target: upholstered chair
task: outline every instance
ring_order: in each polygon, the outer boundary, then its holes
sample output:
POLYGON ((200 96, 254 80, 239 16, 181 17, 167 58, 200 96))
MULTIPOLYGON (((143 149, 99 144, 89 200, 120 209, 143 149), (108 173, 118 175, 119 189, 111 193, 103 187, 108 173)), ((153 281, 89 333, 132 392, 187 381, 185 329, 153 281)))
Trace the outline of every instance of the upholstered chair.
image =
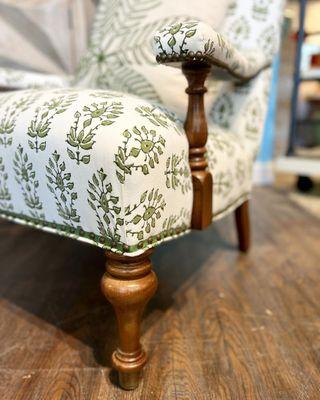
POLYGON ((258 150, 266 112, 272 58, 278 49, 283 0, 239 0, 219 3, 209 0, 186 1, 150 0, 102 0, 99 6, 88 51, 82 60, 75 76, 64 78, 4 69, 0 70, 0 87, 9 91, 0 94, 0 215, 9 220, 99 246, 107 252, 107 271, 102 279, 102 291, 115 308, 119 330, 119 346, 112 356, 113 366, 119 371, 120 385, 127 390, 135 388, 147 357, 140 344, 140 326, 143 309, 156 290, 157 280, 150 266, 152 249, 164 241, 174 239, 194 229, 203 229, 214 221, 235 211, 240 250, 247 251, 249 244, 248 202, 252 185, 252 165, 258 150), (214 21, 217 14, 222 21, 214 21))

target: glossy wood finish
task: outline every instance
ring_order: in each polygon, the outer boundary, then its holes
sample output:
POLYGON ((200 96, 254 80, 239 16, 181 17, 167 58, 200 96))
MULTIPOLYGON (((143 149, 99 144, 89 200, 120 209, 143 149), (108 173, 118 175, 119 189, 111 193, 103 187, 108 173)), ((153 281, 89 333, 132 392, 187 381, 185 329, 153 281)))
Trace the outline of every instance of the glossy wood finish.
POLYGON ((189 143, 189 162, 192 173, 194 199, 193 203, 192 220, 192 229, 203 229, 212 223, 212 193, 213 187, 211 174, 207 169, 207 161, 205 157, 208 132, 204 106, 204 95, 207 90, 204 85, 207 77, 210 71, 210 66, 202 62, 195 61, 183 63, 182 70, 188 81, 188 88, 185 90, 188 95, 188 107, 185 125, 185 129, 189 143))
POLYGON ((136 390, 128 392, 118 388, 110 360, 111 353, 117 345, 117 326, 113 308, 99 290, 99 281, 104 271, 105 257, 101 249, 72 240, 0 220, 0 400, 315 400, 319 399, 320 377, 319 371, 320 257, 320 222, 294 204, 285 196, 268 189, 255 189, 250 203, 254 243, 248 255, 238 254, 233 215, 218 221, 205 231, 193 233, 159 246, 151 257, 160 285, 155 295, 148 303, 142 325, 142 343, 150 358, 144 369, 142 382, 136 390))
POLYGON ((147 360, 147 356, 140 343, 140 328, 142 316, 145 306, 155 292, 157 287, 157 277, 151 269, 151 265, 150 256, 153 250, 148 250, 144 254, 134 257, 128 257, 110 252, 106 252, 107 260, 107 270, 102 279, 101 285, 103 293, 114 307, 116 312, 118 324, 119 336, 119 347, 114 352, 112 356, 112 363, 114 367, 119 373, 119 382, 121 387, 127 390, 135 389, 138 385, 141 371, 147 360))
POLYGON ((238 240, 238 247, 241 252, 248 252, 250 245, 250 220, 249 205, 249 201, 246 201, 240 205, 235 211, 235 218, 238 240))

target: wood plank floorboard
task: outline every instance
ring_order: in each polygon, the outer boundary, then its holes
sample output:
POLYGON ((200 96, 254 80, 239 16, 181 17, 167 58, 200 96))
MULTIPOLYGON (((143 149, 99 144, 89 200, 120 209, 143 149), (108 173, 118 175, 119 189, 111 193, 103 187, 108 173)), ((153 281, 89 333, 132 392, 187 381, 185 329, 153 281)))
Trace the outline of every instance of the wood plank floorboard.
POLYGON ((114 383, 116 378, 110 367, 110 356, 117 343, 116 323, 113 311, 100 292, 100 279, 104 271, 104 255, 100 249, 1 220, 0 227, 0 400, 7 400, 192 400, 319 400, 320 394, 320 221, 288 200, 285 195, 270 189, 256 189, 251 204, 253 247, 248 255, 239 254, 236 247, 236 236, 232 216, 225 218, 203 232, 196 232, 158 247, 153 257, 154 267, 159 279, 159 290, 148 306, 143 323, 142 341, 149 354, 149 362, 145 369, 142 384, 133 392, 121 391, 114 383))

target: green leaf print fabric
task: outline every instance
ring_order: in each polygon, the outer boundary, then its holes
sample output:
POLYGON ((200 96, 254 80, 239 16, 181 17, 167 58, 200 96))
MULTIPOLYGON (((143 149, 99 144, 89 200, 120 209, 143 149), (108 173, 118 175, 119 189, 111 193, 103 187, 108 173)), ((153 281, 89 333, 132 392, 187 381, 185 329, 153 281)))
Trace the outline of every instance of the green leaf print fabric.
MULTIPOLYGON (((130 79, 129 88, 125 87, 124 91, 130 92, 157 102, 161 101, 167 109, 177 112, 179 118, 183 121, 187 107, 187 97, 184 93, 186 82, 180 68, 169 68, 165 65, 155 65, 155 57, 170 55, 185 57, 191 52, 194 56, 199 52, 208 56, 226 68, 213 67, 211 78, 207 82, 208 92, 205 96, 209 132, 207 157, 214 182, 222 182, 213 186, 213 203, 214 219, 219 218, 229 213, 250 194, 252 183, 252 166, 259 148, 267 107, 270 78, 270 64, 278 48, 284 1, 280 0, 231 0, 223 2, 210 1, 198 2, 175 2, 174 6, 168 0, 131 2, 124 0, 115 1, 101 1, 93 32, 90 48, 79 68, 76 82, 83 85, 104 86, 117 89, 130 79), (136 11, 137 22, 133 23, 127 13, 121 11, 116 20, 113 13, 123 9, 136 11), (143 84, 135 86, 135 80, 129 71, 138 71, 143 82, 148 82, 148 90, 143 84), (258 74, 253 79, 240 85, 229 79, 241 76, 247 78, 258 74), (155 54, 153 58, 146 43, 149 39, 149 33, 153 36, 152 44, 155 54), (119 69, 114 68, 110 65, 116 59, 118 63, 119 69), (218 20, 214 20, 213 12, 221 13, 218 20), (135 32, 141 32, 136 36, 143 39, 138 43, 135 39, 135 32), (224 187, 229 189, 222 191, 218 187, 224 187), (119 79, 113 74, 120 74, 119 79)), ((166 64, 181 67, 175 58, 166 64)))
MULTIPOLYGON (((101 0, 98 8, 88 51, 80 63, 74 85, 117 90, 139 96, 156 102, 160 102, 183 119, 186 113, 187 101, 186 96, 180 95, 184 93, 186 81, 181 72, 169 69, 158 65, 152 52, 152 39, 154 31, 166 24, 173 24, 182 19, 201 19, 218 29, 224 20, 228 5, 230 0, 211 3, 207 0, 190 1, 180 0, 101 0)), ((212 103, 210 90, 206 98, 207 108, 212 103)))
POLYGON ((183 233, 189 229, 192 204, 191 176, 188 161, 188 143, 182 126, 173 115, 139 98, 117 92, 95 90, 57 89, 43 91, 37 90, 10 92, 0 95, 0 206, 0 215, 22 223, 26 223, 45 230, 52 231, 123 253, 134 255, 143 252, 146 248, 183 233))
MULTIPOLYGON (((18 222, 80 240, 127 255, 138 255, 148 248, 187 232, 190 228, 193 196, 192 181, 188 160, 188 142, 179 116, 172 112, 176 106, 169 99, 183 99, 184 105, 179 109, 186 113, 185 83, 176 84, 176 75, 184 82, 184 77, 179 69, 156 64, 151 52, 152 33, 158 30, 162 36, 155 43, 159 52, 163 50, 188 54, 192 43, 202 43, 204 52, 216 54, 219 41, 227 60, 236 60, 236 52, 249 54, 250 49, 258 46, 265 60, 271 60, 278 47, 282 9, 282 0, 259 0, 231 1, 220 33, 209 43, 205 34, 199 35, 199 23, 193 19, 208 10, 207 20, 215 11, 211 1, 204 0, 188 11, 191 2, 178 2, 186 12, 168 16, 167 0, 103 0, 100 5, 89 50, 79 68, 77 79, 73 83, 87 88, 28 90, 0 93, 0 215, 18 222), (166 82, 158 78, 158 71, 168 76, 166 82), (160 81, 163 89, 160 94, 155 88, 160 81)), ((218 219, 228 214, 249 197, 252 183, 252 166, 259 147, 267 106, 270 77, 270 69, 266 68, 248 82, 236 84, 232 81, 208 81, 211 102, 207 103, 209 130, 206 155, 213 178, 213 218, 218 219)), ((39 80, 37 85, 42 87, 43 81, 39 80)))

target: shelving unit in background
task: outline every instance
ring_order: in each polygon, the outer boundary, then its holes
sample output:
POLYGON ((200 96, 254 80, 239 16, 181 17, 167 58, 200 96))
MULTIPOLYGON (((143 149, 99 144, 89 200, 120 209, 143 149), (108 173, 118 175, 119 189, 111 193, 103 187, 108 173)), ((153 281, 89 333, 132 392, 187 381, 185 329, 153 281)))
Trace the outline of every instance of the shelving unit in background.
MULTIPOLYGON (((298 114, 299 89, 301 83, 315 81, 320 83, 320 67, 313 69, 307 67, 306 57, 302 57, 305 38, 307 37, 319 35, 319 45, 320 43, 320 32, 305 33, 305 19, 307 0, 300 0, 299 27, 297 38, 294 75, 293 78, 293 87, 291 101, 291 115, 289 137, 289 141, 286 156, 279 158, 276 162, 276 171, 291 173, 298 175, 297 184, 299 190, 306 191, 312 188, 313 184, 312 178, 320 177, 320 143, 318 140, 318 148, 312 147, 312 138, 319 127, 320 131, 320 112, 318 117, 310 117, 299 119, 298 114)), ((320 104, 320 91, 308 100, 312 102, 320 104)), ((319 48, 319 59, 320 57, 320 46, 319 48)))

